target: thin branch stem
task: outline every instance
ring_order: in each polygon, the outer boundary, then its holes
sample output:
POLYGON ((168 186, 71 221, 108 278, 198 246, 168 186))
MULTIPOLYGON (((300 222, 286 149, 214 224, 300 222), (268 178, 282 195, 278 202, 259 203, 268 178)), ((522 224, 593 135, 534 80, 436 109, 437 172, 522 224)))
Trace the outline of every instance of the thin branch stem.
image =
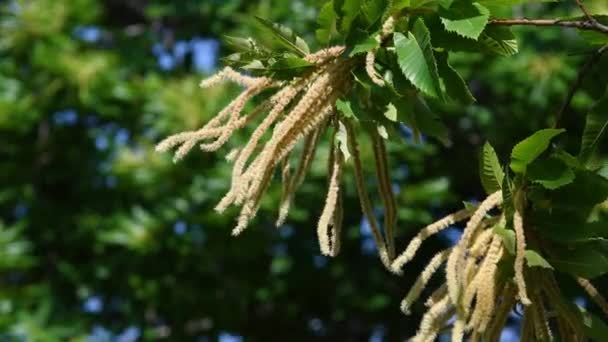
POLYGON ((588 11, 584 5, 583 5, 581 0, 575 0, 578 6, 588 20, 590 22, 597 23, 597 21, 588 11))
POLYGON ((558 128, 561 119, 568 108, 574 95, 578 89, 581 85, 584 79, 591 69, 593 65, 597 62, 604 52, 608 51, 608 45, 604 45, 599 49, 595 51, 587 61, 581 68, 578 73, 577 77, 575 81, 571 86, 569 90, 565 100, 561 108, 556 117, 555 121, 554 128, 558 128))
POLYGON ((594 19, 593 21, 589 20, 571 20, 549 19, 532 19, 522 18, 520 19, 493 19, 489 20, 488 24, 494 25, 517 26, 521 25, 534 26, 555 26, 577 28, 582 30, 586 30, 600 32, 608 35, 608 26, 601 24, 594 19))

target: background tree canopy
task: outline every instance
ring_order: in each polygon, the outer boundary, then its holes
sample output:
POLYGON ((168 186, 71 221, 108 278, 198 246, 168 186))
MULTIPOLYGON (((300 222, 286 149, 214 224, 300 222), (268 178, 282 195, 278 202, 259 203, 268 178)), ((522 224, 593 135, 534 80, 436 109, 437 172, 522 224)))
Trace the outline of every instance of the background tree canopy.
MULTIPOLYGON (((176 165, 169 155, 154 153, 154 145, 166 135, 201 127, 239 91, 230 85, 200 90, 199 80, 214 72, 230 50, 223 42, 225 36, 252 36, 262 40, 270 38, 254 21, 254 15, 287 25, 309 42, 314 50, 322 46, 314 44, 321 0, 124 1, 66 0, 0 0, 0 340, 13 341, 191 341, 273 341, 292 340, 397 341, 413 335, 424 310, 421 303, 410 317, 399 312, 399 301, 434 251, 455 241, 462 231, 456 226, 431 239, 403 277, 391 276, 378 262, 367 220, 362 219, 352 176, 345 177, 345 227, 341 255, 330 260, 320 254, 315 231, 317 218, 323 207, 327 179, 325 159, 313 162, 311 175, 299 192, 287 224, 277 230, 274 225, 281 187, 273 184, 251 229, 235 239, 230 236, 235 212, 220 216, 212 209, 230 185, 230 167, 220 154, 193 153, 176 165)), ((400 249, 424 225, 462 206, 461 199, 476 202, 486 197, 479 176, 476 152, 489 140, 501 161, 507 160, 515 143, 552 123, 590 50, 585 37, 571 29, 516 27, 517 53, 507 56, 461 52, 450 55, 450 63, 463 77, 477 101, 467 106, 444 103, 433 107, 450 131, 448 145, 423 135, 419 142, 410 128, 401 126, 400 141, 389 141, 392 184, 399 206, 397 236, 400 249)), ((608 55, 602 56, 573 99, 561 123, 573 138, 581 135, 586 113, 607 86, 608 55)), ((554 18, 580 15, 575 3, 530 3, 502 9, 505 17, 554 18)), ((587 0, 586 5, 595 14, 608 14, 608 2, 587 0)), ((592 313, 600 310, 582 297, 572 297, 592 313)), ((597 170, 608 178, 607 159, 598 158, 597 170)), ((567 293, 576 286, 573 280, 557 278, 567 293)), ((593 280, 597 288, 608 289, 606 275, 593 280)), ((245 141, 251 129, 237 135, 229 145, 245 141)), ((504 339, 517 340, 517 329, 506 329, 504 339)), ((566 139, 566 148, 578 148, 576 138, 566 139)), ((371 148, 363 144, 363 158, 371 158, 371 148)), ((508 322, 515 327, 521 318, 514 313, 508 322)), ((380 185, 371 177, 367 185, 372 189, 380 185)), ((608 205, 604 201, 600 215, 608 214, 608 205)), ((608 147, 604 138, 600 151, 608 147)))

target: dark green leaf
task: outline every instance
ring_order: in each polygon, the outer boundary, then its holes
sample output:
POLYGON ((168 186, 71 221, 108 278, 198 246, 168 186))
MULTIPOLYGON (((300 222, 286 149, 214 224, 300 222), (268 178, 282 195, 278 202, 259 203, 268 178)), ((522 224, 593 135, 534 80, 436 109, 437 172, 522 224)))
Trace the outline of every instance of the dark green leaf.
POLYGON ((475 102, 475 99, 469 90, 468 86, 456 70, 451 67, 448 62, 448 52, 442 52, 440 53, 435 53, 436 61, 437 59, 438 72, 449 98, 462 104, 467 105, 475 102))
POLYGON ((500 26, 488 26, 480 36, 479 41, 484 47, 486 51, 505 56, 509 56, 518 53, 518 45, 514 35, 509 28, 500 26))
POLYGON ((604 221, 586 222, 586 217, 581 217, 571 210, 565 210, 556 209, 552 210, 535 210, 529 213, 527 217, 529 224, 536 228, 543 238, 547 238, 560 243, 583 243, 608 238, 608 222, 604 221))
POLYGON ((487 24, 490 13, 489 10, 479 3, 461 2, 457 2, 457 3, 449 8, 450 9, 440 11, 441 21, 447 31, 454 32, 466 38, 477 40, 487 24))
POLYGON ((608 255, 606 247, 597 242, 592 243, 578 244, 574 247, 566 247, 556 248, 554 257, 549 258, 549 262, 559 271, 591 279, 602 275, 608 272, 608 255))
POLYGON ((587 115, 585 127, 583 132, 580 152, 579 157, 582 163, 585 164, 597 148, 601 140, 608 129, 608 94, 594 105, 587 115))
POLYGON ((581 312, 582 320, 583 324, 585 328, 585 334, 594 341, 599 342, 603 342, 606 340, 606 336, 608 336, 608 325, 601 319, 595 315, 587 311, 583 307, 578 307, 581 312))
POLYGON ((480 157, 479 170, 481 181, 486 193, 490 194, 500 190, 504 179, 504 174, 494 148, 487 141, 482 148, 480 157))
POLYGON ((366 53, 375 49, 379 47, 380 45, 379 41, 377 40, 372 36, 370 36, 364 41, 356 45, 350 53, 349 56, 353 56, 357 54, 364 53, 366 53))
POLYGON ((511 156, 511 162, 510 166, 513 171, 517 173, 524 173, 528 164, 529 164, 544 152, 548 147, 552 138, 566 131, 563 129, 544 129, 536 132, 532 135, 519 143, 513 148, 511 156))
POLYGON ((553 190, 570 183, 575 179, 575 174, 571 168, 558 158, 549 158, 545 159, 537 160, 529 165, 527 174, 527 178, 533 182, 539 184, 548 189, 553 190))
POLYGON ((277 42, 287 49, 301 56, 302 57, 310 53, 309 47, 305 41, 294 33, 291 29, 283 25, 277 23, 273 23, 265 19, 256 16, 257 21, 269 32, 270 32, 277 42))

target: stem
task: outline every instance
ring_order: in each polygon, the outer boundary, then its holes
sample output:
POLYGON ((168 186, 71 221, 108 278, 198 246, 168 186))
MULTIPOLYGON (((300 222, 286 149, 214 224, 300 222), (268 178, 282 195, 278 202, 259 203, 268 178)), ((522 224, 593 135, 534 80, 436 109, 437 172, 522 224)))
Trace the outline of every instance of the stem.
POLYGON ((493 19, 489 20, 488 24, 493 25, 498 25, 515 26, 519 25, 538 26, 556 26, 577 28, 583 30, 595 31, 608 34, 608 26, 599 23, 594 17, 593 20, 571 20, 549 19, 529 19, 525 18, 517 19, 493 19))
POLYGON ((604 45, 599 49, 595 51, 587 61, 581 68, 578 73, 577 77, 575 81, 570 88, 567 95, 566 99, 563 104, 560 110, 556 116, 554 128, 559 128, 560 121, 569 106, 572 99, 574 95, 577 90, 581 85, 584 79, 591 69, 592 66, 598 61, 602 54, 608 50, 608 45, 604 45))

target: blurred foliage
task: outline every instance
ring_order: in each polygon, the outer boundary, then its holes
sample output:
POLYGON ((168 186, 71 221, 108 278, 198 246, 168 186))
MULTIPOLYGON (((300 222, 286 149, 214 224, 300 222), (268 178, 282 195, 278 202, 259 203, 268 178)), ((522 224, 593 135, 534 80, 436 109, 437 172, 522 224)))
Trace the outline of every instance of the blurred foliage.
MULTIPOLYGON (((0 3, 0 341, 54 341, 213 340, 233 334, 254 341, 287 340, 367 340, 373 335, 392 342, 412 335, 420 316, 402 316, 397 304, 431 252, 450 241, 449 233, 434 239, 402 279, 391 276, 377 262, 370 238, 362 224, 352 179, 347 179, 345 208, 347 229, 342 254, 332 261, 320 256, 313 228, 322 204, 326 183, 325 160, 316 160, 311 176, 299 192, 288 225, 277 231, 273 226, 276 204, 280 196, 278 186, 271 188, 254 228, 237 239, 231 239, 232 215, 219 216, 211 209, 228 187, 230 169, 219 154, 193 154, 176 166, 167 155, 154 154, 153 146, 162 136, 200 126, 229 101, 236 89, 225 87, 202 91, 197 87, 201 78, 215 69, 218 57, 230 52, 220 42, 224 36, 253 36, 261 40, 269 39, 254 23, 254 15, 288 25, 312 43, 321 1, 260 0, 184 1, 5 0, 0 3)), ((576 32, 557 28, 515 28, 520 52, 510 58, 462 52, 450 57, 450 63, 464 76, 477 102, 465 107, 448 103, 434 106, 449 127, 451 144, 447 147, 425 137, 418 143, 405 127, 400 141, 388 144, 394 185, 399 191, 399 247, 422 225, 461 205, 458 199, 478 199, 484 196, 472 151, 478 151, 486 140, 490 140, 502 162, 507 160, 514 143, 551 123, 588 50, 576 32)), ((606 81, 606 74, 594 72, 577 94, 563 122, 574 138, 565 138, 565 149, 575 150, 584 125, 584 117, 606 81)), ((504 11, 506 16, 547 17, 577 15, 576 6, 551 3, 520 6, 504 11)), ((606 13, 605 1, 588 2, 595 13, 606 13)), ((605 55, 596 68, 608 70, 608 59, 605 55)), ((606 277, 597 280, 597 288, 608 288, 606 277)), ((373 152, 362 144, 364 161, 373 152)), ((369 176, 369 188, 377 186, 369 176)))

